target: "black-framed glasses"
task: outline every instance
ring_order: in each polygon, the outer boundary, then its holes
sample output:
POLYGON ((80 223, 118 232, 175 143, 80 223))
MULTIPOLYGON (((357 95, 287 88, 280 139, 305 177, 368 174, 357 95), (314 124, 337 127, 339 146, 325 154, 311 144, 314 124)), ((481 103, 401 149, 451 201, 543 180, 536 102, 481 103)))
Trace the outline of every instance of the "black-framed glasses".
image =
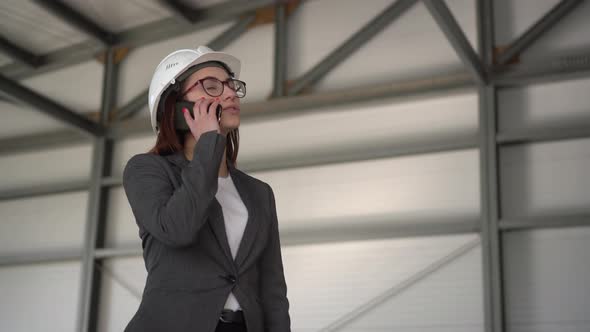
POLYGON ((222 95, 226 85, 235 92, 238 98, 243 98, 246 94, 246 83, 240 80, 236 79, 230 78, 225 81, 221 81, 214 77, 205 77, 205 78, 198 80, 183 93, 182 93, 181 97, 183 97, 199 84, 201 84, 205 93, 212 97, 218 97, 222 95))

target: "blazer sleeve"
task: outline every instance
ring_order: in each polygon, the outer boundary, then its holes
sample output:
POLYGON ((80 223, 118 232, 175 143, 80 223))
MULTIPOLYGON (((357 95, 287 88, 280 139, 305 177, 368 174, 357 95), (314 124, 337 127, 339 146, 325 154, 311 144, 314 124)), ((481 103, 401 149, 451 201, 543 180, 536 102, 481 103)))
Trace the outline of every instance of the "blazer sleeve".
POLYGON ((265 332, 290 332, 289 302, 287 298, 287 288, 285 280, 281 253, 281 249, 277 216, 275 198, 272 188, 267 184, 269 192, 269 200, 271 216, 271 222, 268 242, 261 257, 260 266, 260 278, 261 302, 264 315, 264 328, 265 332))
POLYGON ((151 154, 137 154, 129 160, 124 170, 123 177, 123 186, 133 213, 138 223, 151 235, 166 245, 173 247, 183 247, 193 243, 206 220, 208 208, 213 200, 217 191, 217 179, 219 168, 223 155, 226 141, 226 137, 214 131, 209 131, 201 135, 194 148, 193 158, 181 173, 182 184, 175 190, 165 169, 157 158, 162 158, 151 154))

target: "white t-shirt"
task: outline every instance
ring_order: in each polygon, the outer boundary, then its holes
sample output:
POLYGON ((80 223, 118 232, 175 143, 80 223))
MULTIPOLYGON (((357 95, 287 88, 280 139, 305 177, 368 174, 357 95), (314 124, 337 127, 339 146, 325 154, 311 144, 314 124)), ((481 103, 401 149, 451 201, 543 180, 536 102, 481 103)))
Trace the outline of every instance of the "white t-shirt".
MULTIPOLYGON (((222 208, 226 233, 232 256, 235 259, 244 231, 247 222, 248 212, 229 174, 227 177, 218 177, 218 189, 215 197, 219 202, 222 208)), ((230 293, 226 302, 224 308, 234 310, 240 310, 241 308, 233 293, 230 293)))

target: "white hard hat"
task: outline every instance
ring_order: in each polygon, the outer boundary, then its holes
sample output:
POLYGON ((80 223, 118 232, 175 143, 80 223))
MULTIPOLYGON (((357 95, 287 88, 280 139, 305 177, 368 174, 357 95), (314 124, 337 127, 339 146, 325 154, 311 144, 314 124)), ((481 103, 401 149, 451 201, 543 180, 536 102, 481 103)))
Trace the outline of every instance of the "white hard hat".
POLYGON ((181 49, 173 52, 166 56, 157 66, 150 84, 148 98, 148 103, 152 128, 157 135, 159 130, 157 120, 157 114, 161 98, 166 89, 175 84, 178 77, 192 67, 199 64, 211 61, 222 62, 229 70, 231 75, 235 78, 239 78, 241 64, 239 59, 229 54, 222 52, 216 52, 205 46, 200 46, 196 49, 181 49))

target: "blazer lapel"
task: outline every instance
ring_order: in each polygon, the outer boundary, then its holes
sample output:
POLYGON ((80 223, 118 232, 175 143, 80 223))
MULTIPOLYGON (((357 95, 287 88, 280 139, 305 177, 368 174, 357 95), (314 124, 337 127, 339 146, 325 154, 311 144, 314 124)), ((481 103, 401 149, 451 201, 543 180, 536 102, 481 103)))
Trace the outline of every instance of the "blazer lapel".
POLYGON ((239 267, 243 264, 255 241, 259 226, 259 221, 256 215, 256 202, 254 197, 252 197, 252 191, 248 188, 246 183, 239 170, 236 169, 232 166, 228 166, 234 184, 248 211, 247 223, 243 234, 235 260, 237 267, 239 267))
POLYGON ((223 212, 220 203, 215 197, 210 208, 211 210, 210 216, 211 220, 210 220, 209 224, 216 238, 218 243, 226 257, 229 261, 233 260, 231 252, 227 238, 224 220, 223 212))

